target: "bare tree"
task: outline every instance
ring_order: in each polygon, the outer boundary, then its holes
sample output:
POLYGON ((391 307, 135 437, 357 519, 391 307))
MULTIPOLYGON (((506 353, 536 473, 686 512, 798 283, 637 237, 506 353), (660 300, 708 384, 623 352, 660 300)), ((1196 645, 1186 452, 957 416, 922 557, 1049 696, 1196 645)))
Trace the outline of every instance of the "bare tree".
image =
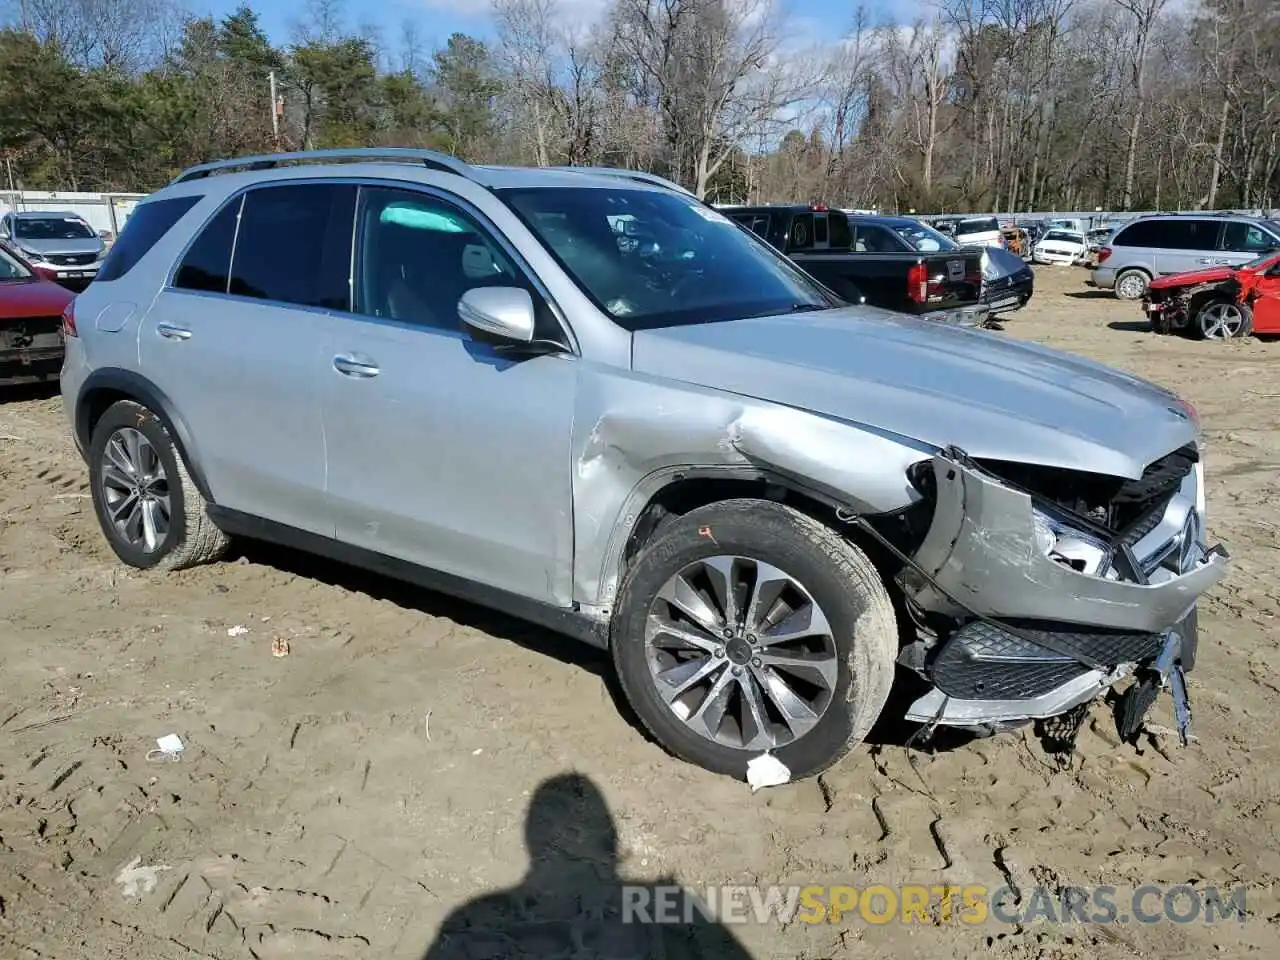
POLYGON ((780 113, 802 99, 804 90, 780 59, 780 31, 776 14, 768 0, 618 0, 620 38, 651 86, 666 135, 669 159, 677 175, 686 177, 699 197, 706 195, 710 180, 745 136, 763 126, 782 123, 780 113))

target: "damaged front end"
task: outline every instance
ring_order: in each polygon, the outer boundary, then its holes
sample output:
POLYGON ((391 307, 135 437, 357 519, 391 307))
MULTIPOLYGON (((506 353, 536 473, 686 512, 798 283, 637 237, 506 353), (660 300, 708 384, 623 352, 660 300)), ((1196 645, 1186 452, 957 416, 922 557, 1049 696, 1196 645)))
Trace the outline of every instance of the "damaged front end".
POLYGON ((1126 739, 1135 735, 1156 691, 1170 685, 1184 739, 1190 719, 1182 673, 1194 666, 1196 639, 1195 605, 1198 597, 1226 573, 1227 551, 1205 544, 1203 480, 1197 447, 1189 445, 1155 461, 1135 480, 1001 462, 978 462, 954 447, 912 467, 911 481, 933 508, 932 521, 898 579, 921 638, 903 651, 902 660, 934 685, 907 712, 912 721, 988 731, 1017 723, 1060 716, 1089 701, 1127 675, 1138 678, 1121 707, 1121 733, 1126 739))
POLYGON ((1234 303, 1245 303, 1245 292, 1237 276, 1230 274, 1226 276, 1188 282, 1184 284, 1156 283, 1150 286, 1142 299, 1142 307, 1154 332, 1158 334, 1182 333, 1190 327, 1201 307, 1211 299, 1218 298, 1234 303))

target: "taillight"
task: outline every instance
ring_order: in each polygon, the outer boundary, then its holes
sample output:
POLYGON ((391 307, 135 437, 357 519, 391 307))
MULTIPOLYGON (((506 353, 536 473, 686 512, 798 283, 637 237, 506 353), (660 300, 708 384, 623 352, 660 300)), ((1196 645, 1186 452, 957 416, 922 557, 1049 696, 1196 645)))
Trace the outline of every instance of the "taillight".
POLYGON ((65 307, 61 317, 62 325, 62 332, 64 337, 78 337, 74 312, 74 304, 75 302, 74 297, 65 307))
POLYGON ((928 271, 924 263, 916 263, 909 268, 907 278, 909 299, 917 303, 926 303, 928 295, 928 271))
POLYGON ((1097 251, 1097 263, 1101 264, 1107 260, 1112 255, 1112 251, 1110 247, 1103 247, 1097 251))

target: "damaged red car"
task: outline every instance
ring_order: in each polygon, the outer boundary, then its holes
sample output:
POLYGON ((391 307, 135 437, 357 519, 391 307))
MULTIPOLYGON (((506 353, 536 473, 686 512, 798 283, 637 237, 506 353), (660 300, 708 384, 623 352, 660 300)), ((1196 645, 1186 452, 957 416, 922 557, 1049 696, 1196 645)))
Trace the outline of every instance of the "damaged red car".
POLYGON ((1220 266, 1209 269, 1160 277, 1151 281, 1142 303, 1153 330, 1158 333, 1184 333, 1198 339, 1224 340, 1251 334, 1280 334, 1280 250, 1273 250, 1241 266, 1220 266))

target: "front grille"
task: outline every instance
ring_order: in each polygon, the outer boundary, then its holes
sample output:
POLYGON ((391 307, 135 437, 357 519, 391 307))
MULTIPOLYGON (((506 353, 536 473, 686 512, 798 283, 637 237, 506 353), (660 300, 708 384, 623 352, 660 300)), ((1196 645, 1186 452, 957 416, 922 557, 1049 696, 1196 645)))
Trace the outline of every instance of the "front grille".
POLYGON ((32 317, 9 321, 0 321, 0 347, 10 350, 15 350, 56 346, 61 343, 61 317, 32 317))
POLYGON ((67 266, 87 265, 95 261, 97 255, 90 253, 85 254, 53 254, 46 257, 49 262, 56 265, 67 266))

